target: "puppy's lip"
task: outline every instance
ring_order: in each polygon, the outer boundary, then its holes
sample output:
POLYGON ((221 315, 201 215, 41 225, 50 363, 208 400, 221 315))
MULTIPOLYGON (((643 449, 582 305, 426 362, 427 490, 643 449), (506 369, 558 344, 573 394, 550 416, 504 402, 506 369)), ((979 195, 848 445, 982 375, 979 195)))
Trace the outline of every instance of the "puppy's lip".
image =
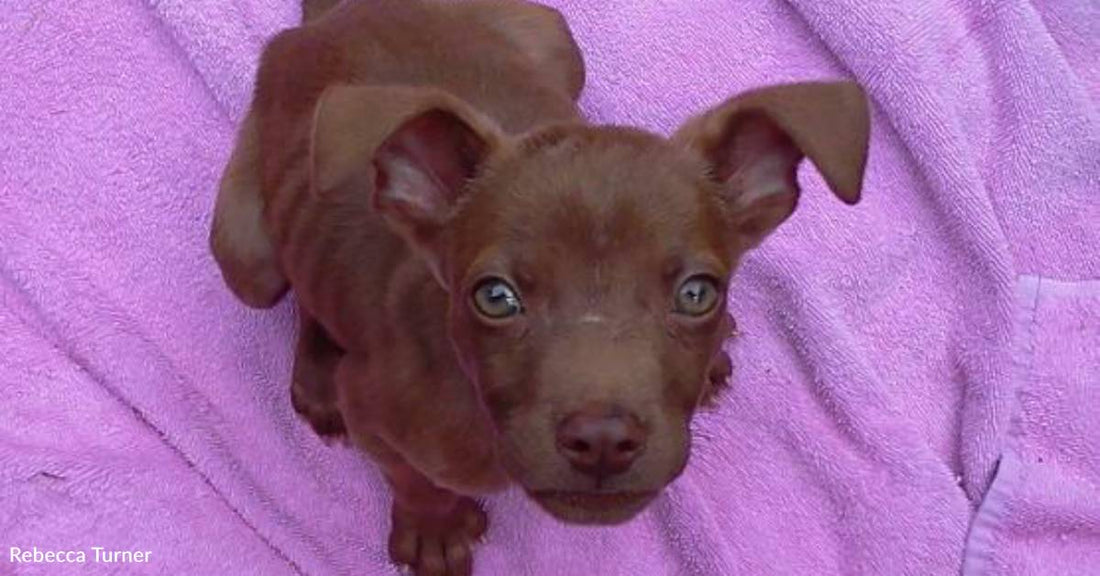
POLYGON ((600 510, 633 507, 647 502, 657 495, 657 491, 580 491, 558 490, 538 490, 530 493, 536 500, 549 501, 571 507, 592 510, 600 510))
POLYGON ((632 519, 648 505, 658 493, 657 491, 573 491, 542 490, 528 492, 533 500, 543 509, 561 521, 572 524, 605 525, 621 524, 632 519))

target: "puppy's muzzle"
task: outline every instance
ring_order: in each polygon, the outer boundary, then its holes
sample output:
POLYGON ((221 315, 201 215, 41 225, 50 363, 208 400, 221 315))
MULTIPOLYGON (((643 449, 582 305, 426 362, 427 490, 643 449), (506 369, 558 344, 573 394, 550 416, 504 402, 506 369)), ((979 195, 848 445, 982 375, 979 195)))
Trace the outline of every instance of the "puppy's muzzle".
POLYGON ((618 407, 590 408, 570 414, 559 423, 556 433, 556 444, 558 452, 567 460, 574 469, 601 482, 606 479, 627 472, 645 449, 648 434, 636 416, 618 407))

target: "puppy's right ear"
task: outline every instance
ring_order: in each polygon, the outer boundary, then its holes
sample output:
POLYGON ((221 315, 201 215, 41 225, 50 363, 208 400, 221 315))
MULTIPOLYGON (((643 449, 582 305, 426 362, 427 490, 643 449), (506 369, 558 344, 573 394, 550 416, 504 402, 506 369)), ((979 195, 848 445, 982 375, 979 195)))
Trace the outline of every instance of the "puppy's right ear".
POLYGON ((356 193, 369 194, 371 206, 427 263, 441 284, 446 288, 441 235, 468 192, 468 183, 476 176, 487 157, 501 143, 502 137, 498 128, 459 99, 439 90, 414 88, 343 86, 327 89, 318 106, 312 142, 311 181, 315 194, 324 195, 326 191, 347 186, 350 181, 356 193))

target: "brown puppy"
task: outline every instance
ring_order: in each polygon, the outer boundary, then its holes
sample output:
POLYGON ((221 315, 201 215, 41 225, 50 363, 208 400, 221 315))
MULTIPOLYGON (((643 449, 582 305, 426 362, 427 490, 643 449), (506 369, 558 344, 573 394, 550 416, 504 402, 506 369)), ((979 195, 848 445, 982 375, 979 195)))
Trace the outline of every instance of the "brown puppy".
POLYGON ((295 406, 321 435, 345 435, 379 462, 395 491, 390 555, 424 574, 468 574, 471 543, 485 530, 485 516, 469 497, 493 491, 513 480, 555 517, 574 522, 613 523, 632 518, 682 471, 689 454, 689 420, 730 374, 729 360, 719 347, 733 329, 724 304, 728 281, 740 258, 793 213, 798 197, 796 170, 804 155, 814 162, 835 194, 851 205, 859 200, 868 136, 868 113, 862 90, 850 83, 812 83, 772 87, 738 96, 691 120, 669 139, 631 128, 587 126, 574 106, 585 78, 581 57, 562 18, 553 10, 517 1, 477 0, 456 4, 402 0, 347 2, 318 17, 328 0, 305 6, 313 22, 275 37, 264 52, 253 103, 222 181, 210 241, 230 289, 252 307, 270 307, 293 285, 302 315, 292 392, 295 406))

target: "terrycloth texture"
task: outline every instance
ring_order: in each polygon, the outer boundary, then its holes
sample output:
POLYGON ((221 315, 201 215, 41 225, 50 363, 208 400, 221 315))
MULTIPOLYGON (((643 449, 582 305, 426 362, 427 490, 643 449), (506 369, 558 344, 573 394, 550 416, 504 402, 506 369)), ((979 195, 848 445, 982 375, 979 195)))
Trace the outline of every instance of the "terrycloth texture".
POLYGON ((1100 421, 1096 410, 1100 405, 1100 321, 1100 282, 1063 283, 1035 277, 1025 277, 1018 283, 1017 364, 1010 402, 1012 416, 1005 450, 995 479, 973 523, 965 564, 964 576, 1041 574, 1048 576, 1079 574, 1100 569, 1100 441, 1100 421))
MULTIPOLYGON (((573 26, 590 68, 583 106, 593 120, 636 124, 667 132, 685 117, 740 90, 777 81, 851 76, 866 85, 877 109, 864 204, 851 209, 828 197, 818 174, 807 168, 800 212, 744 265, 731 294, 743 335, 732 349, 738 365, 733 389, 716 411, 699 420, 695 454, 687 472, 652 509, 624 528, 582 529, 556 525, 514 492, 489 500, 492 528, 477 557, 478 574, 955 574, 982 541, 992 573, 1022 573, 1060 553, 1083 561, 1058 565, 1087 575, 1098 523, 1093 452, 1068 450, 1066 464, 1037 469, 1030 459, 1064 436, 1084 446, 1100 443, 1086 361, 1096 362, 1095 347, 1058 345, 1072 305, 1084 327, 1100 324, 1097 306, 1067 304, 1036 331, 1034 354, 1056 354, 1059 363, 1017 350, 1015 278, 1022 272, 1062 280, 1100 279, 1100 118, 1096 2, 787 0, 627 1, 556 0, 573 26), (973 514, 987 497, 1020 391, 1034 396, 1000 474, 1019 474, 995 509, 1002 520, 966 539, 973 514), (1033 367, 1030 378, 1062 382, 1065 387, 1018 387, 1020 362, 1033 367), (1077 487, 1074 513, 1058 487, 1077 487), (1060 372, 1063 363, 1080 364, 1080 372, 1060 372)), ((100 546, 152 551, 150 564, 130 566, 135 574, 386 574, 387 494, 374 468, 350 450, 326 448, 293 416, 288 397, 292 307, 252 312, 232 300, 207 252, 206 237, 216 181, 245 108, 261 40, 298 20, 297 4, 283 0, 181 0, 110 2, 59 0, 5 5, 0 25, 0 574, 104 574, 110 565, 10 565, 6 548, 83 549, 100 546)))

